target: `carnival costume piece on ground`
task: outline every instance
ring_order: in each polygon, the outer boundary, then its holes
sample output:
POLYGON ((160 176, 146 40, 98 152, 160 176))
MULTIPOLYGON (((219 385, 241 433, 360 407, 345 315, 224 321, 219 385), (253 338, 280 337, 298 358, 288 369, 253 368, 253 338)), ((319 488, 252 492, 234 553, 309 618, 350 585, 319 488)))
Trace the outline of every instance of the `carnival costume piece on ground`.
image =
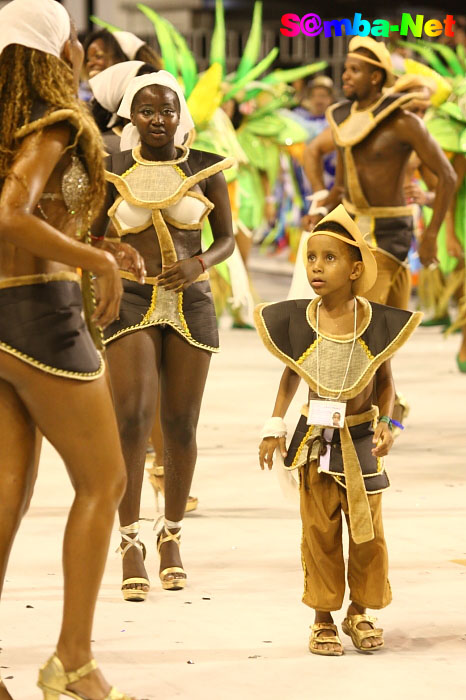
MULTIPOLYGON (((53 0, 32 3, 27 0, 13 0, 0 10, 0 114, 2 125, 0 140, 0 305, 1 309, 0 350, 0 407, 2 427, 2 465, 7 478, 2 478, 0 500, 1 535, 0 590, 3 584, 11 547, 21 520, 30 504, 40 449, 39 429, 56 448, 65 463, 76 493, 66 528, 63 549, 64 591, 63 621, 56 652, 40 670, 38 684, 46 700, 64 695, 75 698, 99 697, 105 700, 131 700, 106 683, 90 653, 93 616, 115 512, 122 492, 124 469, 109 386, 103 375, 103 363, 83 322, 79 276, 71 271, 75 265, 95 273, 99 283, 105 281, 95 313, 104 326, 116 313, 120 290, 116 264, 107 253, 86 246, 89 222, 100 209, 105 186, 101 158, 102 143, 95 125, 77 98, 77 79, 83 61, 67 10, 53 0), (95 432, 95 421, 88 407, 99 413, 99 431, 95 432)), ((0 679, 0 697, 11 698, 0 679)))
POLYGON ((460 371, 466 373, 466 283, 464 259, 466 248, 466 181, 464 177, 466 150, 466 60, 464 48, 459 44, 455 52, 449 47, 434 43, 420 42, 406 44, 419 53, 430 64, 431 68, 412 60, 407 62, 406 70, 410 72, 418 71, 433 77, 438 83, 442 83, 443 90, 433 102, 434 108, 427 113, 426 125, 429 132, 437 141, 451 162, 458 176, 458 181, 454 200, 438 238, 439 270, 425 270, 422 274, 421 300, 425 306, 434 308, 434 319, 445 320, 448 326, 445 333, 450 333, 461 329, 463 336, 462 347, 456 359, 460 371), (449 324, 448 306, 452 299, 460 302, 459 316, 453 324, 449 324), (456 249, 464 251, 461 256, 452 255, 450 251, 456 237, 456 249))
MULTIPOLYGON (((326 113, 335 142, 340 150, 343 159, 349 198, 343 200, 343 204, 355 220, 362 233, 377 249, 375 253, 379 271, 376 288, 371 291, 371 296, 398 308, 406 308, 409 300, 410 286, 410 276, 406 260, 410 248, 413 231, 413 206, 379 207, 371 206, 365 196, 359 181, 358 172, 354 162, 353 149, 370 136, 380 123, 389 117, 399 108, 412 101, 412 95, 387 93, 382 95, 378 101, 365 110, 357 110, 357 103, 346 100, 331 106, 326 113)), ((383 43, 361 37, 355 37, 350 42, 348 55, 377 66, 386 72, 385 88, 393 85, 394 79, 390 56, 383 43), (377 56, 376 62, 360 53, 352 53, 359 48, 366 48, 377 56)))
MULTIPOLYGON (((176 94, 180 107, 179 123, 174 136, 175 159, 158 161, 145 159, 141 154, 140 133, 131 122, 123 130, 121 144, 133 147, 108 158, 106 176, 110 186, 110 199, 114 201, 108 212, 116 232, 122 238, 129 236, 134 245, 148 256, 160 254, 160 263, 153 263, 157 269, 151 272, 143 285, 126 273, 122 273, 124 290, 119 319, 109 326, 105 334, 105 342, 109 349, 109 367, 113 373, 111 351, 121 338, 156 326, 162 332, 157 342, 166 343, 171 329, 188 344, 209 354, 218 351, 218 335, 215 312, 208 280, 209 276, 201 252, 201 230, 204 221, 215 207, 205 194, 208 179, 233 165, 235 160, 192 149, 183 144, 194 125, 180 86, 172 74, 165 71, 134 77, 127 89, 117 114, 130 120, 135 96, 146 87, 167 87, 176 94), (163 274, 179 261, 196 260, 200 271, 196 280, 182 289, 166 289, 158 279, 161 266, 163 274), (156 234, 156 244, 152 242, 151 228, 156 234)), ((160 573, 163 589, 180 590, 186 584, 186 574, 181 566, 164 567, 160 573)), ((145 600, 148 591, 141 588, 140 583, 148 589, 150 583, 146 577, 131 577, 123 581, 123 594, 126 600, 145 600)), ((158 537, 158 551, 166 543, 179 543, 182 518, 166 520, 158 537)), ((121 550, 123 557, 132 546, 139 548, 144 556, 144 549, 137 536, 138 521, 119 528, 126 543, 121 550)), ((175 384, 175 377, 166 377, 164 349, 159 370, 163 375, 161 406, 162 424, 166 412, 171 382, 175 384)), ((138 467, 139 455, 127 453, 128 476, 133 479, 129 462, 132 458, 138 467)), ((186 397, 184 409, 189 423, 190 411, 197 413, 200 406, 193 408, 186 397)), ((141 437, 145 446, 152 424, 149 432, 141 437)), ((229 231, 228 222, 224 222, 224 230, 229 231)), ((164 429, 164 443, 169 441, 164 429)), ((117 386, 112 375, 114 393, 117 386)), ((199 363, 205 357, 196 355, 199 363)), ((125 450, 125 439, 122 432, 122 443, 125 450)), ((169 455, 175 459, 172 447, 169 455)), ((166 513, 168 508, 166 492, 166 513)))
MULTIPOLYGON (((309 425, 308 409, 305 405, 290 444, 284 464, 286 470, 299 470, 301 513, 303 525, 302 556, 305 579, 303 603, 319 611, 340 610, 345 590, 345 570, 341 545, 341 510, 346 514, 350 535, 348 574, 351 600, 363 608, 384 608, 392 599, 387 576, 388 564, 381 515, 381 493, 390 485, 383 461, 372 454, 374 430, 377 424, 378 406, 342 418, 339 412, 336 418, 341 427, 334 430, 329 423, 309 425)), ((333 237, 359 249, 364 268, 361 276, 353 282, 353 292, 357 295, 355 305, 354 332, 343 336, 333 335, 319 330, 320 297, 310 301, 306 299, 259 305, 256 311, 256 326, 265 347, 308 385, 310 399, 324 398, 345 403, 359 396, 370 387, 375 387, 377 370, 404 344, 419 323, 421 315, 384 306, 368 301, 361 296, 373 285, 377 274, 376 260, 357 226, 340 205, 319 223, 319 229, 308 235, 308 239, 321 235, 333 237), (341 225, 350 237, 333 232, 331 226, 336 223, 341 225), (364 311, 357 325, 357 306, 364 311)), ((264 427, 262 437, 286 437, 286 426, 281 418, 271 418, 264 427)), ((343 627, 360 650, 362 637, 357 635, 358 622, 349 617, 343 627)), ((317 650, 322 643, 340 644, 336 636, 310 646, 313 653, 329 653, 317 650)), ((367 637, 379 637, 382 632, 372 629, 362 633, 367 637)), ((318 639, 319 628, 313 631, 312 642, 318 639)))

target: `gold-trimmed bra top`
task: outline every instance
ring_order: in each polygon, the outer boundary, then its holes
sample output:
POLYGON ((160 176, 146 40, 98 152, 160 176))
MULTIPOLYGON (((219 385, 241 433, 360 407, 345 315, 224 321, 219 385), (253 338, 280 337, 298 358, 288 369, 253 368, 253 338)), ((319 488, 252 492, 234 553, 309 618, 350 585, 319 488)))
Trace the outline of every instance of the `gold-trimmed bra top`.
MULTIPOLYGON (((90 187, 90 182, 88 174, 85 167, 79 157, 75 154, 72 154, 70 163, 66 168, 62 176, 61 185, 61 193, 54 193, 44 192, 41 196, 40 200, 63 201, 69 213, 73 215, 82 209, 85 197, 90 187)), ((42 215, 45 216, 40 208, 42 215)))
POLYGON ((159 210, 166 222, 178 228, 195 230, 202 227, 204 219, 214 207, 213 203, 204 195, 198 186, 199 182, 213 174, 230 166, 227 158, 192 175, 187 175, 179 165, 188 159, 189 149, 181 146, 182 154, 179 158, 169 161, 147 161, 141 157, 139 147, 133 150, 134 164, 120 176, 106 171, 106 178, 115 185, 120 195, 107 213, 113 220, 119 235, 142 232, 153 223, 154 210, 159 210))

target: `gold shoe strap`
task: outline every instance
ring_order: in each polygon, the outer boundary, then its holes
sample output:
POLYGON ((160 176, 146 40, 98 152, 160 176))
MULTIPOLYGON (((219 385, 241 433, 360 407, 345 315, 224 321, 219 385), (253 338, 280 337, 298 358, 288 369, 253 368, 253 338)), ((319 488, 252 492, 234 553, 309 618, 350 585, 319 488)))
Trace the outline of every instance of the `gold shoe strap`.
POLYGON ((93 671, 97 669, 98 665, 94 658, 90 661, 75 671, 67 672, 66 675, 66 685, 76 682, 86 676, 93 671))
POLYGON ((121 553, 122 559, 131 547, 135 547, 141 550, 141 551, 145 560, 146 553, 144 544, 139 539, 139 521, 137 521, 127 526, 121 526, 119 529, 122 538, 127 544, 123 548, 120 546, 116 549, 116 553, 121 553), (134 534, 134 537, 129 536, 134 534))
POLYGON ((180 544, 181 534, 180 532, 174 534, 169 530, 165 526, 160 534, 165 533, 165 536, 159 536, 157 544, 157 549, 159 553, 162 545, 167 542, 171 541, 175 541, 179 548, 180 544))

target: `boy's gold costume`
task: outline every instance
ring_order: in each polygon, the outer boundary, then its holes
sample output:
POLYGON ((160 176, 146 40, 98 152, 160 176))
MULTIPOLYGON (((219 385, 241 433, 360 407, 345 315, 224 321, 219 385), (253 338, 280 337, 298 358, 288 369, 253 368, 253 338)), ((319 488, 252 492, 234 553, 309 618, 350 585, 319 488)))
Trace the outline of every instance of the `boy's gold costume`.
MULTIPOLYGON (((349 573, 352 600, 366 607, 378 608, 388 604, 390 598, 387 574, 388 563, 381 519, 381 492, 390 485, 382 459, 372 456, 374 430, 377 422, 378 407, 357 415, 346 415, 344 427, 337 430, 307 424, 306 405, 290 444, 285 463, 286 469, 300 469, 301 512, 303 524, 303 561, 306 577, 305 602, 318 610, 335 610, 341 606, 344 590, 344 571, 341 541, 341 509, 347 517, 350 534, 350 560, 349 573), (329 468, 321 467, 321 459, 329 448, 330 452, 329 468)), ((297 300, 261 305, 256 309, 256 326, 267 349, 304 380, 312 392, 343 401, 355 398, 373 382, 377 371, 407 340, 420 322, 422 315, 380 305, 357 296, 358 303, 363 306, 363 314, 355 333, 336 336, 317 330, 316 311, 319 300, 297 300), (321 361, 318 369, 316 352, 318 344, 321 361)), ((368 250, 356 225, 340 205, 323 220, 341 223, 355 239, 364 259, 368 259, 368 250)), ((365 285, 373 283, 373 274, 357 279, 356 290, 363 294, 365 285)), ((320 230, 313 235, 339 235, 320 230)))

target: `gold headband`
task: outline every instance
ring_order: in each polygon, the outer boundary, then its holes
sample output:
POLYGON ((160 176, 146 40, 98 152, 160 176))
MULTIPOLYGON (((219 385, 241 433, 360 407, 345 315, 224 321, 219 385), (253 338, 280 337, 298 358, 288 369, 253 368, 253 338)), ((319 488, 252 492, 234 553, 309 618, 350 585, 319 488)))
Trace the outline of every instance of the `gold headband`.
POLYGON ((360 60, 370 63, 387 72, 388 74, 393 72, 390 68, 385 66, 379 61, 369 58, 362 54, 353 52, 349 52, 346 57, 353 57, 360 60))
POLYGON ((360 249, 360 247, 354 239, 350 239, 343 236, 337 233, 329 231, 323 230, 317 230, 319 231, 314 231, 309 234, 308 241, 312 237, 319 235, 326 235, 340 240, 347 244, 352 245, 360 249))

